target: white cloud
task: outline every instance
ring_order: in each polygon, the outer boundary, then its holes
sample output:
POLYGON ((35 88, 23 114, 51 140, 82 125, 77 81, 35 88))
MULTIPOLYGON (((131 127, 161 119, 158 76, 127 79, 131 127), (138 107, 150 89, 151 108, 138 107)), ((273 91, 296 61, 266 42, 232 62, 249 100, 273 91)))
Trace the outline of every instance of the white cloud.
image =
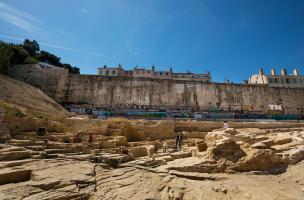
POLYGON ((47 46, 51 47, 70 51, 78 52, 78 50, 71 48, 66 47, 58 45, 52 44, 41 42, 38 43, 41 45, 47 46))
MULTIPOLYGON (((90 53, 80 51, 80 50, 75 49, 59 45, 47 43, 45 42, 37 42, 42 46, 46 46, 63 50, 70 51, 82 54, 86 54, 92 56, 96 56, 101 57, 112 60, 119 60, 118 58, 94 52, 88 52, 90 53)), ((0 38, 4 38, 14 40, 20 41, 24 41, 24 39, 22 38, 6 35, 0 33, 0 38)))
MULTIPOLYGON (((39 42, 38 41, 39 45, 52 47, 54 48, 70 51, 79 52, 79 51, 75 49, 62 46, 54 44, 47 43, 43 42, 39 42)), ((24 41, 24 39, 16 37, 6 35, 0 34, 0 38, 4 38, 20 41, 24 41)))
POLYGON ((23 41, 24 39, 16 37, 5 35, 0 34, 0 37, 14 40, 23 41))
POLYGON ((2 2, 0 2, 0 20, 2 20, 8 23, 21 29, 25 30, 29 32, 37 32, 39 31, 39 27, 35 24, 39 24, 41 22, 40 21, 31 15, 27 13, 16 8, 10 6, 2 2))
POLYGON ((89 52, 88 55, 102 57, 114 60, 118 60, 118 58, 110 56, 109 56, 102 54, 94 52, 89 52))
POLYGON ((5 10, 8 12, 12 13, 19 16, 23 18, 25 18, 29 20, 34 22, 35 23, 40 23, 40 21, 36 18, 29 14, 16 8, 14 8, 2 2, 0 2, 0 9, 5 10))

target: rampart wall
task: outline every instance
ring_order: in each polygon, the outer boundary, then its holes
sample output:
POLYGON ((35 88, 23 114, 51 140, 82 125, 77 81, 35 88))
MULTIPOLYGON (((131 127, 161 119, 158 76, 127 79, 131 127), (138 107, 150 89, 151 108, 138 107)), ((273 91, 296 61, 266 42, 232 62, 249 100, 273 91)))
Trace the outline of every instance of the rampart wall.
POLYGON ((273 112, 281 112, 285 114, 303 114, 304 108, 304 89, 276 88, 265 86, 258 86, 234 84, 206 83, 196 81, 166 80, 143 78, 113 77, 106 77, 95 75, 76 75, 68 74, 65 69, 46 69, 35 66, 24 65, 20 66, 15 66, 10 69, 9 75, 14 78, 26 82, 39 88, 52 98, 61 104, 88 107, 101 107, 117 109, 136 109, 140 108, 155 109, 164 109, 168 110, 172 109, 199 110, 203 111, 212 109, 231 110, 241 110, 266 113, 273 112))

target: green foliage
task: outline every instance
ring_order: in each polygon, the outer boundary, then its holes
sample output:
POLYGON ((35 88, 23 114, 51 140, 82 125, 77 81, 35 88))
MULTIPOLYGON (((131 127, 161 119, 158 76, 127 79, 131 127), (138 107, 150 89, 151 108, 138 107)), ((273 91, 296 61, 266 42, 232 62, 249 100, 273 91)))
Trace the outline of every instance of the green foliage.
POLYGON ((0 42, 0 73, 2 74, 6 74, 8 73, 8 69, 11 59, 11 58, 13 54, 12 50, 6 46, 3 42, 0 42))
POLYGON ((64 64, 60 62, 61 58, 53 54, 46 51, 40 51, 39 43, 34 40, 32 41, 25 39, 22 45, 7 43, 0 41, 0 73, 4 74, 8 74, 8 69, 10 65, 30 64, 34 64, 38 62, 38 61, 43 62, 59 67, 68 69, 69 73, 77 74, 81 73, 80 72, 79 68, 71 66, 70 64, 64 64))
POLYGON ((68 69, 69 73, 74 74, 79 74, 80 72, 79 68, 75 67, 73 67, 69 64, 62 64, 62 67, 66 69, 68 69))
POLYGON ((23 44, 23 48, 28 51, 28 52, 30 55, 30 56, 34 57, 39 53, 40 49, 39 45, 35 40, 31 41, 29 39, 25 39, 27 40, 24 40, 23 44))
POLYGON ((61 67, 62 63, 61 65, 60 58, 53 54, 45 51, 41 51, 39 55, 37 57, 39 61, 48 63, 52 65, 54 65, 60 67, 61 67))
POLYGON ((24 64, 25 59, 30 56, 28 52, 26 51, 28 50, 23 49, 22 46, 10 46, 10 48, 11 48, 13 52, 13 56, 12 56, 10 64, 13 65, 24 64))
POLYGON ((35 59, 36 58, 31 57, 27 57, 24 61, 23 63, 26 64, 35 64, 39 62, 35 59))
POLYGON ((17 117, 24 117, 26 115, 24 113, 19 110, 15 113, 16 118, 17 117))

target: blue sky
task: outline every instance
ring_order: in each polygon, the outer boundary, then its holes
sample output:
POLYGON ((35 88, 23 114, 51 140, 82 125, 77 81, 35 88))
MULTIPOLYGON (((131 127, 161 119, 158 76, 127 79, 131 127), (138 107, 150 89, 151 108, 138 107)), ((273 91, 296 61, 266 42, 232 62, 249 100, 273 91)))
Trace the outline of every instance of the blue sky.
POLYGON ((84 74, 97 74, 97 67, 104 65, 117 66, 119 62, 128 70, 136 65, 148 67, 154 64, 158 70, 164 70, 172 66, 174 71, 179 72, 188 70, 199 73, 210 71, 215 82, 222 82, 227 78, 235 82, 241 82, 262 67, 268 73, 272 67, 278 69, 284 67, 290 70, 294 67, 299 68, 302 75, 304 70, 304 0, 298 0, 76 0, 0 0, 0 39, 5 41, 20 42, 25 38, 34 39, 38 41, 43 49, 53 53, 62 58, 62 62, 66 62, 79 67, 84 74))

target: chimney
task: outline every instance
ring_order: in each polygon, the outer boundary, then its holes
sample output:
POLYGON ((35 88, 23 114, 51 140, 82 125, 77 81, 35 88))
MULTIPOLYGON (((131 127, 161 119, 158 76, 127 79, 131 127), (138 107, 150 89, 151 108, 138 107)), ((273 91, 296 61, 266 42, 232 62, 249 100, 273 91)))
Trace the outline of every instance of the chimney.
POLYGON ((262 68, 259 69, 259 74, 262 75, 264 75, 264 72, 262 68))
POLYGON ((104 65, 103 68, 107 68, 107 65, 104 65))
POLYGON ((282 70, 281 68, 281 75, 285 76, 284 75, 286 76, 287 74, 287 69, 283 68, 282 70))
POLYGON ((271 75, 274 76, 276 75, 275 69, 273 67, 271 70, 271 75))
POLYGON ((293 74, 294 76, 298 76, 299 75, 298 70, 296 67, 294 70, 293 68, 293 74))
POLYGON ((155 67, 156 66, 152 65, 152 71, 155 71, 155 67))

